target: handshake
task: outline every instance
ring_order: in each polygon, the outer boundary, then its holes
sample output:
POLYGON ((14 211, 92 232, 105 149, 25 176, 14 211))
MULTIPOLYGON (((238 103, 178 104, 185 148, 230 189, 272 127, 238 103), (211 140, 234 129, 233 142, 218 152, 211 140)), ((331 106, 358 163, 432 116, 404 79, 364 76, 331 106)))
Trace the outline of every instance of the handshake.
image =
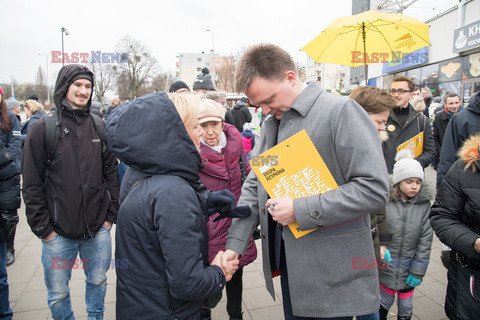
POLYGON ((233 275, 238 268, 239 262, 238 257, 239 255, 235 252, 231 250, 219 251, 214 259, 210 265, 215 265, 221 268, 225 276, 226 281, 230 281, 233 275))

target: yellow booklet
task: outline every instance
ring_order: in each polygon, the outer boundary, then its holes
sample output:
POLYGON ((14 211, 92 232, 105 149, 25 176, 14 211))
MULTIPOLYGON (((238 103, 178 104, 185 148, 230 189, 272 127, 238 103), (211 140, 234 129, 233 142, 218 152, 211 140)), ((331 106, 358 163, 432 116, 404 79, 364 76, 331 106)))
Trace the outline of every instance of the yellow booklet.
MULTIPOLYGON (((271 198, 287 198, 294 199, 317 194, 321 194, 339 187, 327 167, 305 130, 303 130, 286 140, 254 158, 250 162, 252 168, 271 198)), ((316 229, 311 230, 301 231, 296 222, 289 225, 289 227, 296 238, 303 236, 316 229)))
POLYGON ((403 149, 407 148, 408 149, 414 154, 414 158, 418 157, 419 155, 423 153, 424 132, 423 131, 418 134, 412 138, 398 146, 397 148, 397 152, 398 152, 403 149))

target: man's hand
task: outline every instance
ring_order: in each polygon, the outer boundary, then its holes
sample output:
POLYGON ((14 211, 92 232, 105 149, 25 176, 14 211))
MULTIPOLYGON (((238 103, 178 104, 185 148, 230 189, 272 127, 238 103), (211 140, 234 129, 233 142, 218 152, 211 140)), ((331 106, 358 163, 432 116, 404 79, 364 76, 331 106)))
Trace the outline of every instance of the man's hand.
POLYGON ((296 220, 293 208, 293 199, 281 198, 275 199, 269 199, 266 204, 268 211, 272 216, 273 220, 285 226, 286 225, 296 222, 296 220))
POLYGON ((109 229, 112 227, 113 223, 108 221, 105 221, 102 226, 109 229))
POLYGON ((207 203, 209 210, 209 214, 211 215, 215 213, 223 213, 235 208, 236 200, 234 195, 228 190, 224 189, 219 191, 211 191, 207 203))
POLYGON ((230 252, 228 253, 221 251, 219 251, 214 259, 211 264, 211 265, 215 265, 221 268, 225 276, 226 280, 226 281, 230 281, 234 273, 238 268, 239 260, 236 258, 237 254, 235 254, 235 258, 234 259, 234 255, 230 254, 234 251, 228 250, 226 250, 230 252))
POLYGON ((53 239, 56 234, 55 230, 54 232, 53 230, 48 236, 43 239, 45 241, 49 241, 53 239))
POLYGON ((480 253, 480 238, 477 238, 474 244, 474 250, 478 253, 480 253))

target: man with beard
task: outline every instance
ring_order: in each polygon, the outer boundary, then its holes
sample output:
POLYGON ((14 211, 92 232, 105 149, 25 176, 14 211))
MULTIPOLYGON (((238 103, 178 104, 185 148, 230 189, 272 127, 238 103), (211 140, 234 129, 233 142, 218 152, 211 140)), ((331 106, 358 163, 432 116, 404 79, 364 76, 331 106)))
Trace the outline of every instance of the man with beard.
POLYGON ((117 160, 104 144, 98 122, 90 112, 93 83, 93 74, 87 67, 79 65, 67 65, 59 71, 55 89, 55 101, 56 111, 47 114, 30 128, 25 142, 22 162, 23 184, 23 196, 26 207, 27 220, 32 230, 42 241, 42 259, 48 304, 54 319, 74 319, 68 286, 71 275, 71 269, 83 267, 86 277, 86 290, 85 299, 89 319, 103 319, 105 293, 107 284, 106 273, 111 263, 111 240, 110 231, 116 219, 118 208, 119 185, 117 175, 117 160), (52 153, 49 147, 51 140, 49 126, 51 117, 55 117, 55 146, 52 153))

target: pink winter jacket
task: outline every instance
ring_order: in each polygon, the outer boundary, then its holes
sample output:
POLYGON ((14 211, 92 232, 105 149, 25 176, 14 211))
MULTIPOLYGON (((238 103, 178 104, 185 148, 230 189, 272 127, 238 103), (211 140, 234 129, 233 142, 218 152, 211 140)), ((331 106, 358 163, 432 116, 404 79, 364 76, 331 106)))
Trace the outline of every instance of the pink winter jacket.
MULTIPOLYGON (((241 194, 241 172, 239 162, 240 156, 245 153, 242 141, 242 136, 234 126, 226 123, 224 123, 223 131, 226 137, 227 143, 220 153, 203 144, 201 146, 201 154, 204 168, 199 173, 203 185, 209 189, 215 191, 227 189, 235 195, 237 202, 241 194)), ((227 231, 230 227, 232 219, 226 218, 213 223, 213 219, 219 215, 217 214, 211 215, 208 222, 209 236, 209 262, 211 263, 218 251, 225 251, 227 231)), ((239 266, 242 267, 254 261, 257 256, 257 249, 252 237, 244 256, 240 260, 239 266)), ((247 176, 251 169, 250 165, 246 162, 246 169, 247 176)))

